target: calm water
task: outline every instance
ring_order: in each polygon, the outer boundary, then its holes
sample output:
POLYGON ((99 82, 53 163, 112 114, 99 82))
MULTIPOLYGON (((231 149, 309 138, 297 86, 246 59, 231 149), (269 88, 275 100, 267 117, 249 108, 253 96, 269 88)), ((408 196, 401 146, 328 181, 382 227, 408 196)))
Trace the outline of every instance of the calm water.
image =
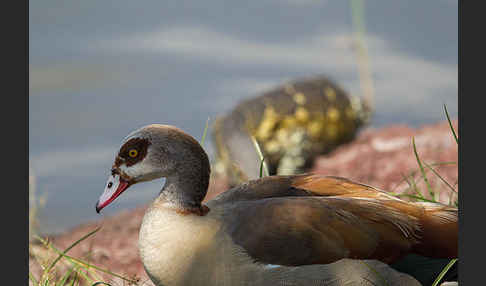
MULTIPOLYGON (((30 2, 30 41, 29 156, 38 194, 48 196, 40 217, 44 232, 58 232, 82 222, 102 217, 95 213, 94 205, 102 191, 115 153, 122 138, 132 130, 150 123, 174 124, 200 139, 207 119, 227 111, 239 101, 290 79, 320 74, 328 75, 351 93, 360 94, 356 60, 352 47, 352 32, 351 9, 348 1, 270 0, 232 2, 220 1, 151 1, 142 4, 132 1, 79 1, 75 3, 48 0, 30 2)), ((432 2, 416 1, 366 1, 366 20, 367 40, 376 94, 376 113, 371 125, 378 126, 393 123, 405 123, 415 126, 444 119, 442 104, 446 104, 452 116, 457 116, 457 62, 458 58, 457 1, 440 0, 432 2)), ((147 202, 157 194, 163 182, 159 181, 133 187, 104 212, 103 217, 147 202)), ((205 148, 212 154, 209 140, 205 148)))

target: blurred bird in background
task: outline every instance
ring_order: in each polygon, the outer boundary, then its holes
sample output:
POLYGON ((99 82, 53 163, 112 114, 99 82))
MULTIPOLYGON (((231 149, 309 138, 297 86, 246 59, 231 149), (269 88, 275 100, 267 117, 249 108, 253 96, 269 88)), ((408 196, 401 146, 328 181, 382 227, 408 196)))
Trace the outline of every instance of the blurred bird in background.
POLYGON ((330 152, 338 146, 353 140, 359 129, 369 121, 372 111, 369 101, 359 97, 350 95, 334 82, 323 76, 300 79, 285 83, 256 97, 241 102, 229 113, 216 119, 212 127, 212 135, 216 153, 215 172, 228 177, 231 185, 238 184, 259 177, 261 161, 259 151, 264 159, 269 175, 285 175, 302 173, 311 167, 315 157, 330 152))
POLYGON ((360 0, 352 0, 351 4, 352 24, 354 31, 354 43, 353 48, 356 58, 362 96, 351 95, 337 84, 325 76, 310 77, 287 82, 254 98, 241 102, 229 113, 216 119, 211 131, 216 152, 214 169, 217 174, 227 177, 230 185, 234 185, 259 177, 261 167, 267 170, 268 175, 286 175, 302 173, 309 169, 317 156, 329 153, 338 146, 349 142, 354 139, 359 129, 369 123, 373 112, 374 96, 374 89, 368 53, 365 43, 364 3, 360 0))

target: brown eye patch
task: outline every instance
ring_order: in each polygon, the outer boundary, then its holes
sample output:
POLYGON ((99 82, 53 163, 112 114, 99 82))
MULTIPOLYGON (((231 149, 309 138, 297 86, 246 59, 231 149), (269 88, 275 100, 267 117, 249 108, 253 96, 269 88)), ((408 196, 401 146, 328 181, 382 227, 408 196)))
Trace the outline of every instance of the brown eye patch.
POLYGON ((119 153, 115 161, 115 164, 118 168, 124 161, 127 167, 131 166, 135 164, 144 159, 147 154, 148 147, 151 143, 148 139, 140 138, 132 138, 125 143, 120 149, 119 153))

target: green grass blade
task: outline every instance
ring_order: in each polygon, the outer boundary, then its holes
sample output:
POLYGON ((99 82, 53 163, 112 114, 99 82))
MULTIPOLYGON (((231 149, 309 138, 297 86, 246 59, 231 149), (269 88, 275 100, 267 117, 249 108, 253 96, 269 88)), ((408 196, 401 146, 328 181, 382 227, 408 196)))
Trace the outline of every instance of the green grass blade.
POLYGON ((453 259, 450 259, 452 260, 448 263, 437 277, 432 285, 433 286, 437 286, 439 282, 447 272, 454 264, 457 260, 457 258, 453 259))
MULTIPOLYGON (((67 252, 82 241, 86 239, 101 229, 101 227, 96 228, 96 229, 85 235, 76 241, 63 251, 63 254, 67 253, 67 252)), ((61 259, 63 255, 59 255, 51 264, 48 268, 48 270, 52 269, 53 266, 61 259)))
MULTIPOLYGON (((104 269, 92 264, 86 262, 76 258, 70 256, 66 254, 63 254, 63 256, 73 261, 82 267, 86 269, 92 268, 97 270, 111 275, 122 279, 128 282, 133 283, 137 283, 138 281, 127 278, 120 275, 112 272, 108 270, 104 269)), ((57 251, 58 253, 62 253, 58 250, 54 250, 57 251)))
POLYGON ((210 119, 209 116, 206 122, 205 129, 204 129, 202 137, 200 143, 201 146, 204 146, 204 144, 207 133, 209 127, 209 123, 210 119))
POLYGON ((71 274, 74 270, 75 269, 78 267, 74 266, 68 269, 68 270, 58 283, 56 283, 57 286, 61 286, 65 285, 67 280, 71 274))
POLYGON ((457 162, 453 161, 448 161, 444 162, 438 162, 429 164, 429 165, 434 167, 438 166, 451 165, 457 165, 457 162))
POLYGON ((428 180, 426 175, 425 170, 420 159, 416 149, 416 146, 414 137, 412 137, 413 150, 418 164, 424 180, 426 184, 428 191, 432 198, 435 198, 434 191, 433 193, 432 188, 428 180))
MULTIPOLYGON (((428 164, 424 162, 423 163, 427 168, 426 170, 425 168, 425 173, 429 170, 430 170, 436 175, 452 190, 457 193, 457 190, 450 184, 434 169, 431 167, 440 166, 453 165, 457 165, 457 162, 449 161, 451 162, 440 162, 432 163, 428 164)), ((405 181, 409 186, 409 189, 413 190, 420 198, 423 201, 427 201, 419 190, 416 184, 415 180, 413 180, 414 177, 417 170, 415 170, 409 173, 411 174, 407 176, 402 173, 401 175, 403 179, 399 182, 401 183, 405 181), (412 179, 411 181, 406 177, 411 177, 412 179)), ((394 193, 394 190, 391 190, 390 193, 394 193)), ((394 189, 398 188, 399 186, 398 184, 394 189)), ((422 174, 421 176, 422 180, 424 178, 422 174)))
POLYGON ((263 176, 263 172, 264 162, 265 158, 262 158, 260 165, 260 170, 259 177, 262 178, 263 176))
POLYGON ((133 283, 137 283, 138 281, 127 278, 120 275, 112 272, 108 270, 104 269, 92 264, 87 263, 83 261, 67 255, 63 255, 66 257, 76 262, 85 268, 92 268, 97 270, 111 275, 122 279, 128 282, 133 283))
POLYGON ((455 188, 451 185, 439 174, 438 173, 438 172, 429 165, 428 164, 424 162, 424 163, 426 166, 428 168, 440 179, 449 187, 452 191, 457 193, 457 189, 456 191, 455 188))
MULTIPOLYGON (((90 271, 89 267, 97 270, 111 275, 122 279, 128 282, 133 284, 138 282, 138 281, 126 278, 122 276, 107 270, 101 268, 91 264, 84 261, 70 256, 62 252, 42 238, 37 236, 37 238, 51 249, 60 255, 64 257, 70 262, 75 265, 77 265, 85 269, 90 271)), ((87 275, 80 271, 76 272, 76 273, 81 275, 84 278, 91 283, 94 283, 93 279, 89 278, 87 275)))
MULTIPOLYGON (((50 243, 42 238, 36 235, 36 238, 42 242, 45 246, 59 254, 63 254, 61 255, 66 258, 70 263, 74 265, 79 264, 82 266, 83 265, 79 263, 72 260, 78 260, 76 259, 71 259, 71 257, 65 254, 64 254, 50 243)), ((93 282, 87 275, 82 272, 78 272, 75 272, 77 276, 79 273, 82 277, 88 281, 93 282)), ((47 267, 44 271, 45 276, 46 275, 48 271, 47 272, 47 267)))
POLYGON ((364 100, 365 100, 370 110, 374 110, 374 100, 375 94, 370 60, 365 38, 366 34, 365 23, 365 2, 362 0, 351 0, 350 7, 351 5, 351 12, 352 26, 354 30, 353 40, 356 48, 354 51, 356 55, 360 85, 364 100))
POLYGON ((93 284, 92 285, 92 286, 103 285, 111 286, 111 284, 107 284, 109 283, 98 281, 100 282, 97 282, 93 284))
MULTIPOLYGON (((78 277, 78 272, 75 272, 75 275, 72 281, 71 286, 75 286, 74 285, 78 277)), ((79 283, 78 284, 79 286, 79 283)))
POLYGON ((449 115, 446 105, 444 103, 444 108, 447 119, 452 132, 456 142, 458 145, 458 138, 454 129, 451 121, 449 115))
POLYGON ((38 285, 39 283, 37 279, 36 280, 34 276, 29 270, 29 279, 31 280, 34 285, 38 285))
MULTIPOLYGON (((268 176, 269 174, 267 166, 264 160, 263 154, 257 141, 254 136, 251 136, 251 139, 253 143, 257 153, 260 159, 260 167, 264 172, 265 176, 268 176)), ((260 177, 262 177, 262 171, 260 177)))
POLYGON ((437 203, 437 201, 424 198, 424 197, 417 196, 410 194, 404 194, 388 193, 390 194, 397 197, 401 197, 403 196, 412 198, 426 202, 437 203))
MULTIPOLYGON (((79 276, 80 276, 90 283, 91 283, 95 282, 86 274, 79 270, 76 273, 75 271, 75 276, 72 283, 73 286, 75 282, 78 281, 78 286, 79 284, 79 276)), ((70 261, 70 262, 74 264, 74 262, 70 261)))
POLYGON ((417 194, 420 199, 425 199, 423 195, 419 190, 416 184, 413 176, 415 175, 415 172, 412 172, 410 176, 411 176, 411 183, 407 178, 407 177, 402 174, 403 179, 407 182, 412 190, 417 194))

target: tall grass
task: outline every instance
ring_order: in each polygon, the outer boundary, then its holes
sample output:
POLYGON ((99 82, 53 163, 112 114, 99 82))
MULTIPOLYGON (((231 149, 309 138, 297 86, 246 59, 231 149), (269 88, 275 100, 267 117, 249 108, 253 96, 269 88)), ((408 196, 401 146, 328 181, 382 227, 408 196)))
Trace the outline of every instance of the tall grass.
MULTIPOLYGON (((418 170, 413 171, 410 176, 404 176, 404 180, 408 183, 409 187, 408 189, 413 191, 416 194, 398 194, 390 193, 396 196, 405 196, 417 201, 422 201, 436 203, 441 203, 439 200, 439 194, 431 185, 428 178, 427 170, 429 170, 443 182, 447 188, 450 194, 449 197, 449 206, 458 207, 458 200, 452 200, 452 197, 457 195, 457 191, 453 185, 442 177, 433 167, 437 166, 453 164, 457 164, 457 162, 443 162, 431 164, 425 163, 420 157, 415 142, 415 138, 412 136, 412 145, 414 154, 418 165, 418 170), (420 176, 419 180, 424 180, 428 192, 431 198, 429 200, 423 196, 424 191, 419 189, 415 180, 415 176, 418 172, 419 170, 420 176)), ((437 286, 447 272, 456 262, 458 258, 453 258, 437 276, 432 286, 437 286)), ((446 105, 444 105, 445 114, 448 121, 452 136, 454 137, 456 144, 458 144, 459 140, 452 124, 446 105)))
POLYGON ((139 279, 131 279, 92 264, 88 261, 70 256, 66 253, 71 249, 97 232, 101 228, 97 228, 75 241, 69 246, 62 251, 56 248, 47 238, 43 238, 37 235, 34 236, 38 241, 42 243, 41 247, 35 247, 30 254, 39 264, 42 270, 38 277, 29 270, 29 279, 32 285, 37 286, 52 286, 79 285, 98 285, 102 284, 111 286, 111 284, 104 282, 99 272, 105 273, 118 278, 124 281, 124 285, 138 285, 139 279))
POLYGON ((203 148, 204 147, 205 141, 209 127, 209 124, 210 118, 208 117, 202 136, 201 141, 200 139, 200 144, 203 148))
POLYGON ((254 136, 251 136, 251 139, 253 143, 255 149, 260 159, 260 168, 259 177, 261 178, 265 176, 269 176, 268 166, 267 166, 266 162, 258 142, 254 136))
POLYGON ((351 0, 350 4, 351 8, 352 27, 354 31, 353 35, 353 39, 355 47, 354 51, 356 55, 360 85, 363 97, 370 109, 374 111, 374 86, 372 78, 371 65, 365 37, 366 37, 365 12, 365 4, 363 0, 351 0))
POLYGON ((31 168, 29 171, 29 255, 33 263, 40 267, 40 273, 34 273, 31 268, 28 273, 30 285, 37 286, 98 285, 102 284, 111 286, 100 277, 99 272, 105 273, 114 277, 118 277, 128 285, 137 285, 138 279, 130 279, 92 264, 83 259, 73 257, 68 255, 67 252, 77 245, 96 233, 100 229, 98 228, 92 231, 75 241, 68 247, 61 251, 50 242, 48 238, 44 238, 39 234, 38 227, 38 220, 39 210, 45 205, 46 197, 44 196, 37 197, 36 182, 36 177, 31 168))
MULTIPOLYGON (((413 200, 420 201, 439 203, 439 192, 431 186, 429 179, 429 171, 441 181, 449 192, 449 206, 458 207, 456 183, 453 184, 447 181, 434 167, 438 167, 448 165, 457 165, 457 162, 446 162, 426 163, 421 159, 415 143, 415 138, 412 136, 412 148, 419 169, 411 171, 408 175, 402 175, 404 181, 408 184, 408 188, 404 192, 399 194, 390 192, 393 195, 400 197, 407 197, 413 200), (430 198, 425 198, 423 194, 425 191, 420 189, 417 184, 422 181, 425 183, 427 192, 430 198), (452 200, 453 196, 457 199, 452 200), (418 180, 416 178, 418 174, 418 180)), ((457 143, 459 142, 448 114, 446 106, 444 105, 447 119, 450 127, 451 133, 457 143)))

